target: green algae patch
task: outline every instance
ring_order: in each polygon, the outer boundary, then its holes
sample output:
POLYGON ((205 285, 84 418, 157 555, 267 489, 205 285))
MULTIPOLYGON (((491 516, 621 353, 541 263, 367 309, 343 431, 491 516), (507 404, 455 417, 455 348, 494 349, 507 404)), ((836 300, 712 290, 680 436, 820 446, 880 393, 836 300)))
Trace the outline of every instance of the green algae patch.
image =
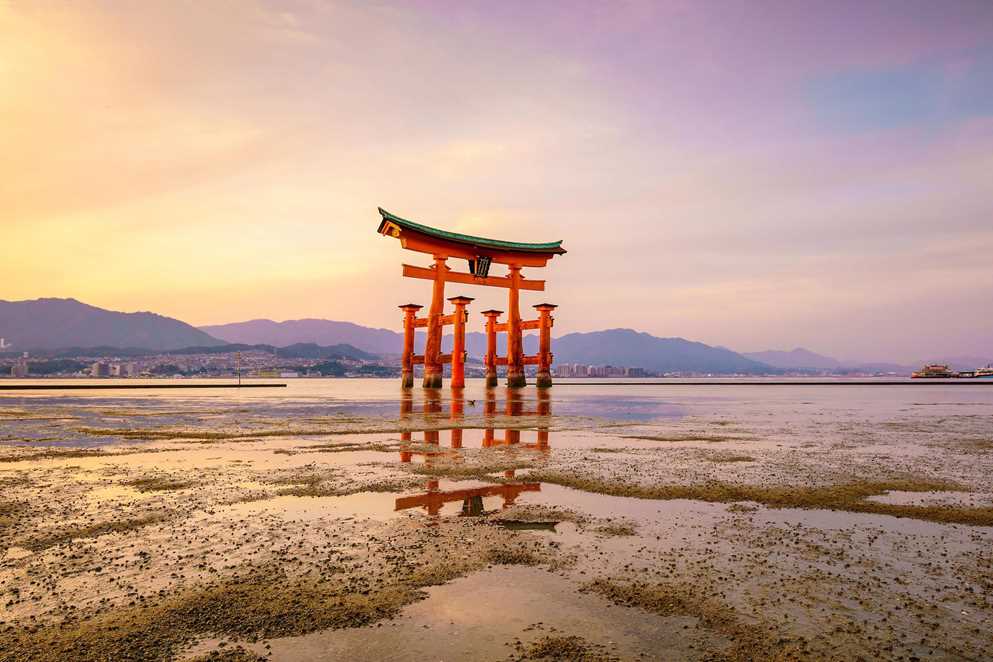
POLYGON ((69 659, 80 662, 126 659, 155 661, 174 659, 182 648, 205 636, 224 636, 252 642, 267 638, 299 636, 321 630, 359 627, 396 616, 404 606, 428 596, 421 588, 443 583, 485 566, 482 559, 453 561, 438 560, 407 571, 396 583, 386 587, 359 583, 360 591, 352 588, 349 581, 332 573, 315 577, 292 578, 274 566, 252 568, 248 572, 161 598, 157 603, 126 607, 50 624, 25 626, 9 624, 0 633, 0 662, 27 662, 69 659))
POLYGON ((46 449, 21 453, 11 453, 0 455, 0 462, 7 463, 48 459, 62 459, 96 457, 107 457, 115 454, 99 450, 81 449, 72 449, 68 450, 60 449, 46 449))
POLYGON ((890 491, 921 492, 952 491, 969 491, 964 486, 948 481, 917 479, 903 479, 880 481, 863 481, 818 487, 763 486, 715 482, 693 485, 643 485, 578 476, 557 471, 539 471, 529 474, 529 480, 552 483, 584 491, 616 496, 664 500, 683 499, 717 503, 755 502, 771 508, 788 508, 833 510, 911 518, 939 523, 993 526, 993 507, 983 506, 891 504, 868 500, 868 497, 883 495, 890 491))
POLYGON ((267 662, 267 658, 251 651, 241 646, 235 646, 235 647, 218 650, 214 650, 207 653, 188 660, 188 662, 267 662))
POLYGON ((702 594, 700 587, 687 584, 631 582, 602 578, 583 585, 581 591, 597 594, 617 605, 636 608, 664 617, 685 616, 696 618, 701 626, 727 638, 731 642, 729 648, 708 651, 704 659, 733 661, 758 660, 782 661, 815 659, 806 651, 806 642, 802 637, 784 638, 775 635, 767 626, 743 620, 728 604, 702 594))
POLYGON ((495 565, 525 565, 532 566, 541 564, 544 559, 540 556, 532 551, 524 548, 493 548, 488 551, 485 558, 488 562, 495 565))
POLYGON ((135 489, 143 493, 159 491, 172 491, 185 489, 194 485, 194 481, 189 481, 164 477, 146 477, 123 482, 122 484, 135 489))
POLYGON ((647 441, 666 442, 701 442, 715 443, 735 441, 745 441, 752 440, 751 437, 727 435, 699 434, 690 433, 685 434, 657 435, 636 435, 626 436, 622 438, 647 441))
POLYGON ((583 638, 575 635, 549 635, 540 638, 527 645, 518 642, 515 647, 515 654, 512 659, 519 662, 542 661, 597 662, 616 662, 620 659, 607 653, 603 647, 599 645, 592 644, 583 638))
POLYGON ((345 488, 341 488, 330 485, 323 485, 318 481, 305 483, 281 489, 275 494, 279 496, 318 497, 340 497, 365 492, 390 493, 397 493, 409 489, 415 485, 409 480, 385 480, 355 485, 345 488))
POLYGON ((352 443, 330 444, 319 444, 304 446, 300 448, 313 452, 328 453, 340 453, 365 451, 374 452, 385 452, 383 453, 395 452, 401 449, 400 444, 386 444, 374 442, 372 443, 352 443))
POLYGON ((709 455, 704 458, 708 461, 719 463, 728 463, 751 462, 755 461, 754 457, 746 455, 728 454, 715 454, 713 455, 709 455))
POLYGON ((157 605, 111 611, 87 620, 8 631, 0 645, 0 662, 66 659, 85 661, 128 659, 139 660, 172 660, 179 648, 199 635, 216 633, 250 639, 298 635, 323 629, 361 626, 396 614, 402 606, 421 596, 409 587, 371 591, 366 594, 337 592, 325 582, 313 581, 288 582, 281 573, 258 571, 246 576, 174 595, 157 605))
POLYGON ((0 532, 16 525, 22 518, 27 509, 26 504, 19 501, 0 501, 0 532))
POLYGON ((30 537, 20 545, 32 551, 38 551, 62 544, 70 543, 74 540, 95 538, 104 535, 114 533, 127 533, 147 526, 165 521, 168 516, 160 512, 127 519, 100 522, 84 526, 72 526, 58 529, 56 532, 30 537))
POLYGON ((598 533, 607 536, 624 537, 636 535, 637 530, 636 525, 632 522, 625 521, 617 522, 612 521, 597 526, 594 530, 598 533))

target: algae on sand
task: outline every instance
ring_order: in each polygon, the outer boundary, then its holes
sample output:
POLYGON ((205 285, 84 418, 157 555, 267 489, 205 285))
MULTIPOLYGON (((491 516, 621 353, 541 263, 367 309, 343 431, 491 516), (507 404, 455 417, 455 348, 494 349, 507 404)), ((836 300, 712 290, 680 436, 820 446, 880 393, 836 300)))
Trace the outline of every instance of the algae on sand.
POLYGON ((580 490, 616 496, 663 500, 684 499, 715 503, 756 502, 771 508, 823 509, 904 517, 941 523, 993 526, 993 507, 984 506, 930 505, 916 505, 894 504, 871 501, 868 497, 882 495, 890 491, 921 492, 948 491, 967 491, 962 485, 948 481, 921 479, 868 480, 818 487, 768 486, 737 484, 715 481, 702 484, 688 484, 645 485, 578 476, 560 471, 537 470, 528 475, 530 480, 552 483, 580 490))

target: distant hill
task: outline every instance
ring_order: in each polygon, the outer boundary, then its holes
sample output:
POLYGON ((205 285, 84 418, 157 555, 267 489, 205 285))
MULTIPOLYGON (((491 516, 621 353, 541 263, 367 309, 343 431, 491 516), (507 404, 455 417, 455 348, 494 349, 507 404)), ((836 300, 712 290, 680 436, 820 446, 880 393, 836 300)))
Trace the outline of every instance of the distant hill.
POLYGON ((803 348, 796 348, 791 351, 769 350, 758 352, 742 353, 741 355, 749 359, 770 365, 774 367, 790 370, 800 370, 804 369, 815 370, 834 370, 842 367, 843 363, 836 359, 818 354, 803 348))
POLYGON ((0 337, 15 351, 51 350, 69 347, 88 347, 105 346, 139 348, 155 350, 168 350, 198 345, 208 347, 223 344, 220 340, 182 321, 148 312, 124 313, 97 308, 72 299, 45 298, 25 301, 0 301, 0 337))
POLYGON ((202 331, 229 343, 266 344, 281 347, 303 343, 312 343, 325 346, 347 344, 364 351, 379 354, 399 354, 402 346, 402 334, 386 329, 371 328, 348 322, 319 319, 302 319, 277 322, 265 318, 242 322, 200 327, 202 331))
MULTIPOLYGON (((628 329, 613 329, 599 332, 568 334, 554 340, 553 347, 556 362, 639 367, 657 371, 711 372, 718 373, 760 373, 775 371, 769 365, 746 358, 732 351, 678 338, 660 338, 628 329)), ((353 323, 327 320, 306 319, 281 322, 264 320, 200 327, 212 335, 234 343, 263 344, 282 346, 292 343, 348 344, 367 352, 379 354, 399 354, 402 344, 402 335, 398 332, 361 326, 353 323)), ((479 359, 485 354, 486 334, 477 331, 467 333, 466 342, 470 358, 479 359)), ((534 333, 524 336, 525 353, 532 354, 537 352, 537 337, 534 333)), ((425 335, 419 331, 415 340, 415 351, 423 352, 425 335)), ((452 337, 446 334, 442 343, 442 351, 451 351, 452 337)), ((505 334, 498 337, 498 353, 503 354, 506 350, 505 334)))
POLYGON ((762 374, 775 371, 771 366, 745 357, 733 351, 679 338, 662 338, 629 329, 612 329, 596 332, 567 334, 553 341, 553 350, 556 363, 607 364, 622 367, 641 367, 658 372, 681 372, 762 374))

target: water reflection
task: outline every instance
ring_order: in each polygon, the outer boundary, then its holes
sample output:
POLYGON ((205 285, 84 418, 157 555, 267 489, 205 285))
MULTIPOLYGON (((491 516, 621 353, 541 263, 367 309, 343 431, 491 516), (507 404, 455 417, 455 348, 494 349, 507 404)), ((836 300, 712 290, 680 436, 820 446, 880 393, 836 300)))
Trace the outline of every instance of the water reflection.
MULTIPOLYGON (((441 420, 444 409, 441 390, 425 391, 422 412, 427 429, 417 432, 411 430, 409 424, 414 415, 414 401, 411 393, 403 393, 400 406, 400 418, 406 430, 401 433, 400 461, 411 464, 415 457, 421 457, 425 466, 429 467, 441 462, 451 465, 463 462, 462 450, 466 429, 462 427, 467 401, 460 393, 453 393, 448 408, 448 421, 453 427, 444 430, 446 421, 441 420), (448 448, 442 447, 442 437, 446 433, 448 437, 448 448), (423 434, 423 440, 417 443, 415 434, 423 434)), ((529 410, 520 390, 506 389, 501 407, 495 390, 488 390, 483 401, 482 448, 503 447, 548 453, 550 449, 550 434, 551 396, 547 390, 538 390, 536 403, 529 410), (537 418, 532 429, 517 427, 505 419, 526 416, 537 418), (534 441, 523 438, 522 434, 530 435, 533 431, 534 441)), ((511 507, 522 492, 540 492, 541 483, 515 481, 515 469, 503 471, 503 483, 466 488, 442 489, 439 479, 427 479, 423 493, 396 498, 395 511, 422 507, 430 516, 439 516, 445 504, 462 501, 460 516, 478 516, 497 509, 487 509, 484 498, 499 498, 499 510, 511 507)), ((468 404, 475 408, 476 400, 469 400, 468 404)))
POLYGON ((425 493, 396 498, 394 510, 399 511, 414 508, 424 508, 429 516, 438 516, 446 503, 462 501, 460 516, 478 516, 486 513, 483 498, 488 497, 499 497, 503 500, 499 508, 504 509, 511 507, 522 492, 540 492, 540 483, 508 483, 465 489, 441 490, 438 479, 429 479, 426 484, 425 493))

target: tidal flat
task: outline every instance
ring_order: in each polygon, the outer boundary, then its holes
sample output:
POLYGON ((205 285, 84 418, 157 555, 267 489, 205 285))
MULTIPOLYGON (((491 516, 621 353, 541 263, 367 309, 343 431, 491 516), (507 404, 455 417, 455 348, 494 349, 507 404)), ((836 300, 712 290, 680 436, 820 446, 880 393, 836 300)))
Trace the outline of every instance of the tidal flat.
POLYGON ((455 397, 450 390, 402 392, 393 380, 292 380, 288 388, 274 391, 3 393, 0 401, 0 662, 32 660, 766 660, 993 660, 993 387, 868 387, 557 385, 548 391, 469 388, 455 397))

